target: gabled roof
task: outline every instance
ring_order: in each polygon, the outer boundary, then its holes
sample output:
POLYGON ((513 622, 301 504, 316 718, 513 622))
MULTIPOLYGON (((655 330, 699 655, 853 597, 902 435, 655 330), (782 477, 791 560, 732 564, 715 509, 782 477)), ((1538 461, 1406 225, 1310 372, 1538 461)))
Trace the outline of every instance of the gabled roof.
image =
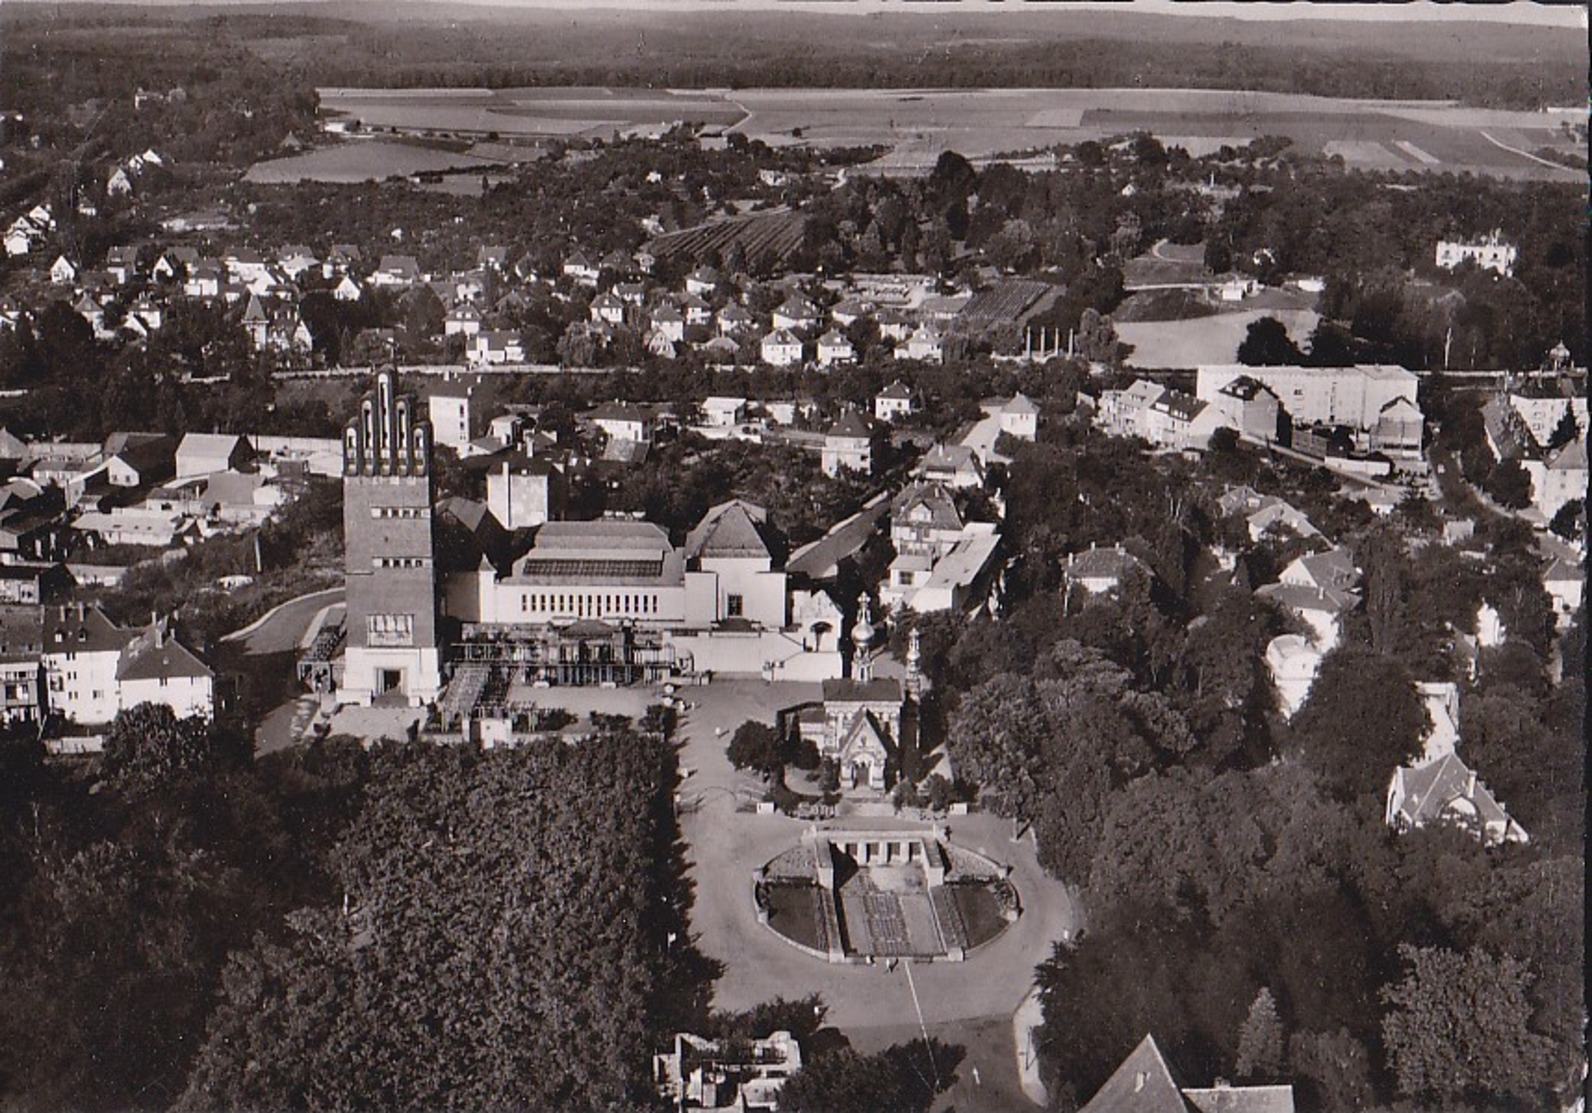
POLYGON ((1550 456, 1547 462, 1548 469, 1557 471, 1568 470, 1577 470, 1586 471, 1588 467, 1588 459, 1585 441, 1582 437, 1576 437, 1550 456))
POLYGON ((1176 1079, 1152 1035, 1147 1034, 1093 1097, 1080 1109, 1079 1113, 1187 1113, 1188 1108, 1176 1079))
POLYGON ((405 255, 383 255, 379 261, 377 271, 409 277, 418 277, 420 272, 418 261, 413 256, 405 255))
POLYGON ((1135 569, 1145 569, 1144 561, 1120 546, 1104 548, 1094 548, 1069 556, 1066 570, 1068 577, 1093 579, 1110 578, 1120 578, 1135 569))
POLYGON ((1268 599, 1288 609, 1301 612, 1316 611, 1337 615, 1352 610, 1359 602, 1359 597, 1352 592, 1329 587, 1317 588, 1294 584, 1274 583, 1257 588, 1254 594, 1268 599))
POLYGON ((958 532, 962 528, 963 522, 950 492, 941 483, 915 483, 904 490, 896 500, 893 515, 895 519, 905 519, 919 506, 925 506, 930 512, 930 523, 933 528, 958 532))
POLYGON ((839 753, 843 766, 859 754, 890 754, 894 747, 871 713, 864 713, 853 717, 848 728, 839 743, 839 753))
POLYGON ((848 409, 840 417, 826 432, 826 436, 832 438, 868 439, 871 435, 871 431, 865 422, 860 418, 856 412, 848 409))
POLYGON ((1556 556, 1543 572, 1542 578, 1544 583, 1561 583, 1580 582, 1584 581, 1585 573, 1581 567, 1556 556))
POLYGON ((1019 391, 1007 402, 1002 407, 1003 413, 1014 414, 1039 414, 1039 408, 1034 402, 1019 391))
POLYGON ((1422 826, 1430 822, 1447 818, 1473 818, 1485 827, 1495 825, 1518 828, 1503 806, 1455 753, 1450 753, 1438 759, 1415 767, 1401 767, 1395 774, 1395 784, 1402 783, 1403 797, 1396 814, 1412 826, 1422 826))
POLYGON ((649 412, 636 404, 617 402, 608 402, 600 405, 592 412, 593 421, 619 421, 645 423, 651 419, 649 412))
POLYGON ((958 471, 967 466, 977 467, 977 456, 971 447, 964 445, 952 445, 936 444, 924 456, 918 466, 918 471, 941 470, 958 471))
POLYGON ((766 524, 767 514, 763 508, 740 500, 734 500, 712 508, 686 539, 686 555, 688 559, 769 559, 771 554, 759 528, 766 524))
POLYGON ((1360 574, 1347 550, 1340 546, 1321 553, 1306 554, 1296 559, 1296 563, 1317 583, 1323 586, 1349 590, 1360 581, 1360 574))
POLYGON ((764 347, 773 345, 800 346, 800 340, 787 329, 781 328, 772 331, 761 340, 764 347))
POLYGON ((44 609, 35 605, 9 605, 0 605, 0 660, 31 660, 37 664, 39 654, 44 648, 44 609))
POLYGON ((200 679, 213 677, 213 672, 198 657, 179 642, 167 630, 163 619, 139 634, 125 649, 117 667, 117 680, 124 681, 193 678, 200 679))
POLYGON ((45 652, 121 652, 129 641, 130 632, 114 625, 97 606, 62 605, 47 607, 44 618, 45 652))
POLYGON ((896 380, 881 390, 876 397, 892 400, 910 400, 913 396, 912 389, 900 380, 896 380))

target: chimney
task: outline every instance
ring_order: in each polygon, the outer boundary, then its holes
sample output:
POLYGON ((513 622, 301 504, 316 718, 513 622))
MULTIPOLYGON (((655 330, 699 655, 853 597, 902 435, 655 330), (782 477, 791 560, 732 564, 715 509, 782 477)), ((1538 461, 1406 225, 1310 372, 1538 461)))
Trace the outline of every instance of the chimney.
POLYGON ((1475 797, 1477 786, 1477 774, 1473 771, 1468 771, 1465 784, 1465 798, 1470 799, 1475 797))

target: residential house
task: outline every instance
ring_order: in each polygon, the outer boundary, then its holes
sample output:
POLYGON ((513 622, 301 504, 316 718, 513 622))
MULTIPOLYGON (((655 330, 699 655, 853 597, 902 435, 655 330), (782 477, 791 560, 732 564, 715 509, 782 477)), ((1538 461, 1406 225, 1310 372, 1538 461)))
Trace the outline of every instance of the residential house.
MULTIPOLYGON (((900 580, 903 605, 918 613, 952 612, 962 614, 971 613, 991 600, 999 567, 998 556, 1000 537, 992 523, 974 523, 966 524, 961 535, 948 551, 934 561, 926 578, 913 577, 910 583, 892 568, 892 578, 900 580)), ((905 560, 921 559, 908 556, 905 560)))
POLYGON ((175 474, 176 443, 169 435, 140 432, 114 432, 107 438, 103 450, 105 476, 112 486, 125 488, 146 487, 170 478, 175 474))
POLYGON ((1291 533, 1300 537, 1318 536, 1319 532, 1304 513, 1277 496, 1263 495, 1248 486, 1244 485, 1229 488, 1218 500, 1218 508, 1225 517, 1244 516, 1251 541, 1259 542, 1271 530, 1291 533))
POLYGON ((215 711, 215 676, 211 669, 174 636, 166 620, 158 619, 149 627, 140 631, 123 647, 116 669, 117 695, 122 711, 148 702, 168 706, 178 718, 196 717, 212 719, 215 711))
POLYGON ((1396 768, 1388 788, 1385 816, 1386 823, 1400 833, 1438 823, 1450 824, 1466 831, 1485 845, 1496 846, 1506 843, 1524 844, 1530 840, 1528 834, 1455 752, 1415 766, 1396 768))
POLYGON ((476 259, 477 267, 494 269, 500 271, 507 267, 508 257, 508 248, 502 245, 492 244, 483 244, 478 249, 476 259))
POLYGON ((895 352, 896 357, 929 362, 944 362, 943 342, 938 332, 927 325, 921 325, 908 337, 904 347, 898 347, 895 352))
POLYGON ((678 307, 683 315, 686 326, 695 329, 707 326, 713 320, 713 311, 711 305, 701 297, 689 293, 678 299, 678 307))
POLYGON ((1550 521, 1568 503, 1575 500, 1585 500, 1588 492, 1588 455, 1584 437, 1579 436, 1556 449, 1545 453, 1530 453, 1522 457, 1521 463, 1531 480, 1533 505, 1543 518, 1550 521))
POLYGON ((146 702, 167 705, 181 718, 196 714, 209 719, 214 713, 214 676, 207 667, 172 635, 168 621, 159 619, 143 630, 116 627, 99 608, 78 603, 44 608, 42 659, 49 709, 78 724, 107 724, 121 711, 146 702))
POLYGON ((444 323, 444 336, 461 335, 467 337, 474 336, 481 331, 483 320, 480 310, 470 301, 461 301, 453 306, 447 313, 444 323))
POLYGON ((1100 1088, 1081 1109, 1079 1113, 1295 1113, 1292 1085, 1233 1085, 1219 1080, 1210 1088, 1187 1087, 1178 1080, 1152 1035, 1148 1033, 1100 1088))
POLYGON ((59 255, 51 267, 50 272, 51 282, 56 285, 71 285, 75 283, 80 272, 80 267, 64 255, 59 255))
POLYGON ((1277 439, 1279 431, 1280 404, 1275 394, 1265 384, 1250 376, 1240 375, 1216 390, 1209 402, 1221 417, 1221 424, 1234 430, 1243 438, 1269 444, 1277 439))
POLYGON ((893 501, 890 520, 890 538, 897 553, 918 555, 938 559, 951 549, 962 536, 965 524, 951 490, 941 483, 920 482, 908 486, 893 501))
POLYGON ((855 358, 855 351, 850 341, 842 333, 832 329, 820 336, 817 342, 817 361, 820 366, 826 367, 853 362, 855 358))
POLYGON ((199 299, 212 299, 220 296, 226 278, 224 268, 218 260, 208 259, 200 259, 189 271, 183 283, 184 296, 199 299))
POLYGON ((562 265, 562 273, 580 284, 595 286, 599 276, 599 270, 582 252, 576 252, 567 258, 562 265))
POLYGON ((1172 388, 1166 388, 1150 407, 1147 417, 1146 438, 1152 445, 1185 450, 1202 450, 1208 446, 1210 437, 1220 425, 1221 414, 1202 400, 1172 388))
POLYGON ((188 478, 210 475, 219 472, 240 470, 254 459, 254 453, 248 438, 234 434, 187 433, 178 445, 175 456, 175 477, 179 482, 188 478))
POLYGON ((776 307, 772 314, 772 322, 775 330, 803 330, 816 328, 823 318, 815 306, 804 298, 792 296, 776 307))
POLYGON ((1037 426, 1039 414, 1039 406, 1019 391, 1010 399, 1002 403, 999 408, 999 425, 1002 433, 1017 439, 1031 442, 1037 439, 1037 426))
POLYGON ((79 604, 48 607, 44 613, 42 665, 46 677, 47 699, 50 710, 79 723, 103 724, 111 722, 121 709, 116 673, 130 633, 114 625, 98 608, 79 604))
POLYGON ((600 405, 592 414, 592 420, 610 440, 617 440, 648 443, 652 441, 655 427, 655 415, 649 410, 635 404, 612 402, 600 405))
POLYGON ((706 426, 714 428, 726 428, 735 426, 745 419, 747 412, 747 399, 738 397, 709 396, 700 404, 706 426))
POLYGON ((47 708, 42 694, 45 686, 41 657, 44 647, 44 612, 42 606, 8 603, 0 605, 0 725, 10 728, 25 724, 35 725, 42 722, 47 708))
POLYGON ((1307 699, 1324 654, 1311 640, 1299 635, 1285 634, 1273 639, 1267 646, 1266 661, 1279 697, 1279 709, 1286 718, 1291 718, 1303 705, 1307 699))
POLYGON ((425 280, 417 260, 413 256, 400 254, 381 256, 376 268, 370 276, 370 281, 373 286, 407 288, 415 285, 425 280))
POLYGON ((821 451, 821 469, 826 476, 835 477, 844 469, 867 475, 872 473, 871 431, 857 412, 847 409, 826 432, 821 451))
POLYGON ((1518 249, 1515 245, 1503 240, 1501 230, 1495 229, 1491 234, 1472 240, 1438 240, 1435 251, 1435 266, 1445 270, 1456 270, 1462 263, 1471 262, 1480 268, 1491 270, 1505 277, 1512 276, 1518 256, 1518 249))
POLYGON ((136 245, 114 245, 107 250, 104 270, 110 275, 117 285, 125 285, 137 277, 139 266, 139 251, 136 245))
POLYGON ((675 344, 684 342, 685 319, 678 309, 671 305, 665 304, 653 309, 650 318, 653 332, 675 344))
POLYGON ((625 324, 626 303, 610 291, 597 295, 588 308, 590 319, 594 322, 604 322, 617 326, 625 324))
POLYGON ((1324 651, 1334 648, 1340 640, 1342 617, 1356 608, 1360 601, 1359 596, 1351 591, 1302 585, 1297 583, 1275 583, 1256 588, 1255 595, 1269 600, 1301 620, 1311 631, 1314 646, 1324 651))
POLYGON ((466 351, 469 362, 481 364, 500 364, 525 362, 525 353, 519 333, 503 330, 483 330, 470 337, 466 351))
POLYGON ((1568 626, 1583 602, 1585 572, 1583 567, 1556 556, 1544 570, 1542 580, 1544 588, 1550 597, 1558 625, 1561 629, 1568 626))
POLYGON ((717 287, 720 280, 719 274, 713 267, 699 267, 686 276, 684 282, 685 292, 700 298, 707 298, 712 296, 717 287))
POLYGON ((285 275, 295 280, 302 274, 310 270, 319 268, 321 263, 312 249, 302 244, 293 244, 282 248, 277 254, 277 263, 285 275))
POLYGON ((913 471, 914 477, 926 482, 943 484, 955 489, 982 488, 985 482, 984 469, 973 449, 965 445, 953 445, 935 444, 923 457, 913 471))
POLYGON ((755 316, 744 306, 733 302, 719 311, 716 318, 720 334, 725 336, 754 327, 756 320, 755 316))
POLYGON ((1149 414, 1151 406, 1160 398, 1164 388, 1148 380, 1136 380, 1126 388, 1103 391, 1095 418, 1096 425, 1108 435, 1127 438, 1132 437, 1148 440, 1149 414))
POLYGON ((269 265, 261 253, 251 248, 237 247, 227 251, 222 260, 228 277, 234 282, 245 284, 270 277, 269 265))
POLYGON ((1281 572, 1279 578, 1283 584, 1301 586, 1309 589, 1353 592, 1358 586, 1361 576, 1360 570, 1354 565, 1352 555, 1347 548, 1335 547, 1325 552, 1306 554, 1294 559, 1281 572))
POLYGON ((1118 591, 1125 580, 1136 575, 1148 580, 1152 574, 1144 561, 1119 545, 1103 548, 1092 545, 1089 550, 1069 555, 1063 569, 1064 581, 1069 588, 1076 587, 1091 595, 1100 595, 1118 591))
POLYGON ((332 295, 336 300, 345 302, 358 301, 363 297, 363 288, 360 284, 352 275, 344 274, 332 290, 332 295))
POLYGON ((916 410, 916 399, 912 389, 898 379, 881 390, 874 398, 874 416, 877 421, 892 423, 901 417, 909 416, 916 410))
POLYGON ((196 248, 184 245, 166 247, 151 268, 151 275, 158 280, 174 280, 186 277, 200 261, 200 256, 196 248))
POLYGON ((763 362, 772 366, 785 367, 801 364, 803 356, 802 343, 789 329, 777 328, 762 339, 760 353, 763 362))

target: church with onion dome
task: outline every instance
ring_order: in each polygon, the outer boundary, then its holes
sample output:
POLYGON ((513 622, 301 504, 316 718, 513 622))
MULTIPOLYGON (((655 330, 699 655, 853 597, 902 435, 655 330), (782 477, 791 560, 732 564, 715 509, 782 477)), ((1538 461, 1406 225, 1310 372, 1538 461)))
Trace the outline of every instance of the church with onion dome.
POLYGON ((851 634, 853 648, 851 677, 823 681, 823 704, 804 708, 796 719, 801 739, 814 743, 821 758, 831 760, 838 770, 842 791, 884 794, 900 776, 902 747, 915 726, 909 694, 918 686, 918 648, 915 630, 908 655, 906 680, 874 676, 875 644, 880 632, 872 623, 869 600, 863 595, 851 634))

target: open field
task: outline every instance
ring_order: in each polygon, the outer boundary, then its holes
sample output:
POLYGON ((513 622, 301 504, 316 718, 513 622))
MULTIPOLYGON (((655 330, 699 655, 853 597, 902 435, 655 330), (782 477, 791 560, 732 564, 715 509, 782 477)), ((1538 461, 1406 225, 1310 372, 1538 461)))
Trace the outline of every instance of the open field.
POLYGON ((519 136, 592 136, 658 129, 680 120, 726 127, 772 144, 831 146, 887 145, 893 150, 873 166, 884 172, 909 173, 927 168, 947 148, 975 158, 1145 130, 1199 155, 1266 135, 1287 135, 1302 149, 1341 155, 1350 166, 1368 169, 1424 169, 1505 176, 1583 180, 1576 171, 1555 169, 1518 153, 1545 146, 1569 149, 1558 113, 1466 108, 1449 102, 1356 100, 1282 93, 1162 89, 829 89, 658 90, 589 88, 506 89, 321 89, 322 107, 360 120, 368 127, 418 133, 519 136))
POLYGON ((1117 323, 1118 338, 1135 347, 1126 362, 1133 367, 1148 369, 1187 369, 1206 364, 1235 362, 1238 345, 1243 341, 1250 323, 1264 316, 1274 316, 1283 322, 1295 343, 1302 346, 1320 318, 1313 310, 1254 309, 1186 320, 1117 323))
POLYGON ((289 184, 307 180, 337 183, 355 183, 371 180, 384 180, 392 176, 442 172, 450 170, 483 168, 495 164, 468 153, 378 140, 359 140, 254 164, 244 176, 247 181, 265 184, 289 184))

